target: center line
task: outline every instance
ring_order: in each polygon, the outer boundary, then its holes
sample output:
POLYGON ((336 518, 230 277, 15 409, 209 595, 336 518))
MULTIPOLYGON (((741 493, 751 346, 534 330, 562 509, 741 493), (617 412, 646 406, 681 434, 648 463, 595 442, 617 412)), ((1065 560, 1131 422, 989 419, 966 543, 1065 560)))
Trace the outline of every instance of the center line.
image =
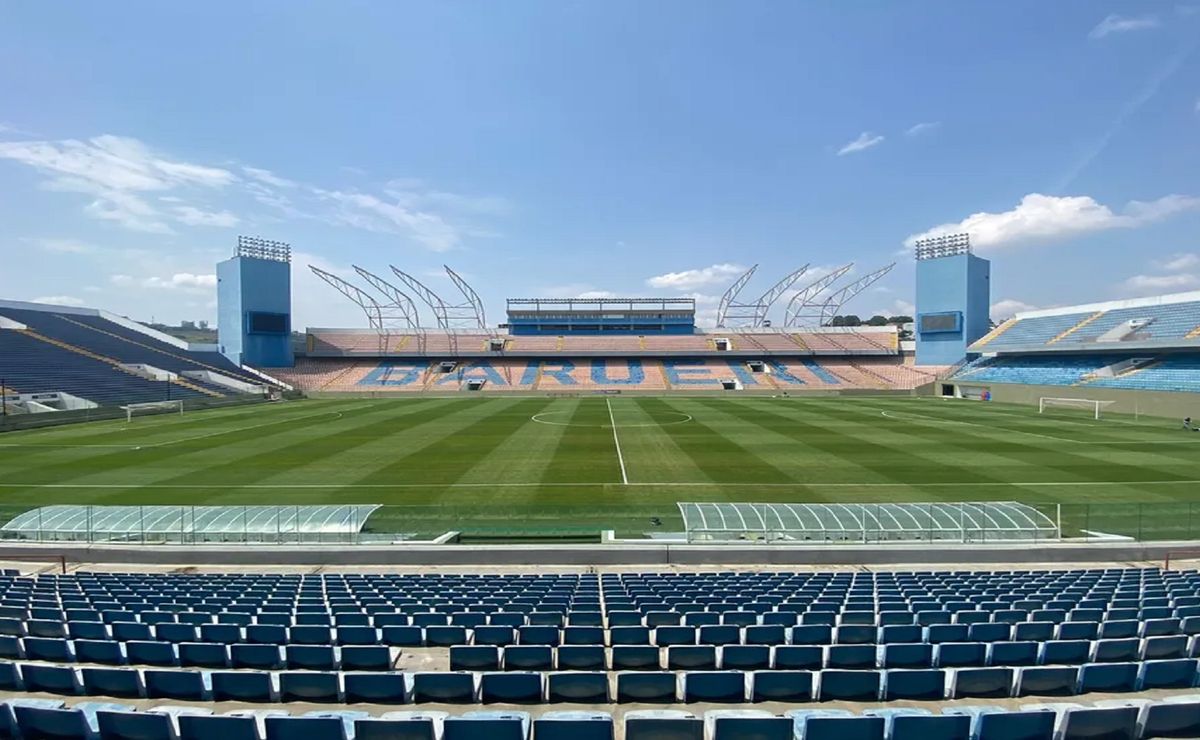
POLYGON ((614 441, 622 478, 623 485, 629 485, 629 482, 625 466, 617 432, 617 428, 613 414, 610 400, 607 396, 605 400, 613 433, 614 441))

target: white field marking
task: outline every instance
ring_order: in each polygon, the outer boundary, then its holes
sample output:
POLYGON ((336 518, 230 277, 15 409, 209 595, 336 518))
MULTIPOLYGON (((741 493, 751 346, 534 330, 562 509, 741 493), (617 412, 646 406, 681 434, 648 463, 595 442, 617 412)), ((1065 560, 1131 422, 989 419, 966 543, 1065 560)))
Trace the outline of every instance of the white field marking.
POLYGON ((611 424, 615 447, 621 472, 622 481, 623 485, 629 485, 629 482, 617 431, 617 428, 611 405, 610 399, 606 396, 605 400, 611 424))
POLYGON ((335 420, 345 416, 342 412, 331 411, 304 416, 292 417, 259 424, 223 430, 156 443, 136 445, 132 444, 77 444, 61 443, 57 444, 39 443, 22 444, 18 443, 0 444, 0 447, 19 448, 33 447, 76 448, 114 448, 136 450, 151 448, 157 448, 206 438, 220 435, 229 434, 295 421, 318 417, 333 415, 335 420))
POLYGON ((375 484, 341 483, 299 484, 163 484, 147 483, 125 484, 31 484, 0 482, 0 489, 32 488, 37 489, 98 489, 103 490, 152 488, 190 490, 237 490, 248 489, 283 490, 468 488, 472 489, 495 488, 548 488, 603 487, 624 484, 630 487, 729 488, 751 487, 768 488, 909 488, 944 487, 969 488, 1024 487, 1085 487, 1167 485, 1200 485, 1200 479, 1181 480, 1093 481, 934 482, 924 483, 872 482, 853 483, 843 482, 830 483, 812 482, 633 482, 622 484, 607 482, 563 482, 397 483, 375 484))
MULTIPOLYGON (((552 411, 531 415, 530 420, 534 422, 549 425, 594 428, 604 428, 608 425, 582 424, 576 424, 565 422, 548 421, 541 417, 568 414, 573 414, 573 411, 552 411)), ((626 428, 658 427, 682 424, 693 420, 693 416, 679 412, 666 412, 679 415, 681 419, 659 423, 655 422, 634 424, 626 424, 626 428)))
MULTIPOLYGON (((1182 439, 1150 441, 1126 441, 1104 440, 1097 441, 1072 439, 1032 432, 972 422, 935 417, 909 412, 902 412, 906 415, 940 423, 975 426, 994 431, 1032 436, 1067 443, 1094 446, 1119 445, 1197 444, 1197 440, 1186 440, 1182 439)), ((887 411, 880 411, 881 416, 895 420, 904 420, 904 416, 897 416, 887 411)))

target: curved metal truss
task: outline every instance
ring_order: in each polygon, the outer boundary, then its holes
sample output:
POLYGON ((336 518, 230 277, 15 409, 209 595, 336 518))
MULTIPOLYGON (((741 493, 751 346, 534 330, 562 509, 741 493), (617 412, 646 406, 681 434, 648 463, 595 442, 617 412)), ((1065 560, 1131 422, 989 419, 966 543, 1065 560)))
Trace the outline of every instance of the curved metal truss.
POLYGON ((425 333, 421 327, 418 313, 415 304, 409 296, 381 277, 354 264, 353 269, 376 290, 386 298, 388 302, 379 305, 381 321, 386 329, 400 329, 415 336, 417 351, 423 353, 425 349, 425 333))
POLYGON ((376 330, 379 342, 378 352, 385 352, 388 346, 389 332, 384 323, 383 310, 378 301, 368 293, 351 283, 338 276, 320 269, 310 264, 309 269, 321 279, 360 307, 365 313, 371 328, 376 330))
POLYGON ((470 328, 487 329, 483 305, 478 295, 470 285, 447 265, 443 265, 448 276, 466 300, 466 303, 461 305, 462 310, 469 308, 473 311, 475 326, 470 328))
POLYGON ((820 321, 820 309, 823 303, 817 299, 826 289, 854 267, 853 261, 818 278, 795 294, 790 300, 785 309, 785 327, 794 327, 807 324, 809 320, 820 321))
POLYGON ((888 274, 894 267, 896 263, 892 263, 865 276, 829 295, 821 307, 820 320, 820 326, 827 326, 844 305, 872 284, 888 274))
POLYGON ((448 276, 463 296, 464 302, 456 304, 449 304, 430 288, 413 276, 401 270, 393 265, 389 265, 392 272, 420 298, 432 311, 438 328, 446 332, 450 354, 455 357, 458 352, 458 341, 457 332, 462 329, 475 330, 486 330, 485 316, 482 303, 477 294, 464 279, 447 266, 443 266, 448 276))
POLYGON ((737 325, 758 328, 768 324, 767 315, 773 304, 801 277, 807 272, 810 265, 807 264, 785 276, 753 302, 743 303, 736 301, 737 295, 756 269, 757 265, 740 278, 726 293, 719 306, 717 327, 725 327, 731 322, 737 325))
POLYGON ((716 327, 725 327, 727 314, 737 296, 744 287, 749 281, 758 268, 758 264, 755 264, 733 283, 721 298, 718 308, 716 322, 716 327))

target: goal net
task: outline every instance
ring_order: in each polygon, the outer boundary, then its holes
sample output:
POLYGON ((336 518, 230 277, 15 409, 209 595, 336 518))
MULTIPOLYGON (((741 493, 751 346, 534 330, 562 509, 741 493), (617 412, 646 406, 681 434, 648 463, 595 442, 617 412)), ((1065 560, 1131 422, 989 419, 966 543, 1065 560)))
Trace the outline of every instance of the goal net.
POLYGON ((1072 410, 1085 413, 1098 421, 1101 417, 1102 410, 1115 402, 1090 399, 1069 398, 1039 397, 1039 414, 1044 414, 1050 411, 1063 410, 1072 410))
POLYGON ((135 416, 156 415, 170 413, 177 413, 181 415, 184 413, 184 404, 183 400, 166 400, 164 401, 137 403, 125 405, 121 407, 126 411, 128 424, 135 416))

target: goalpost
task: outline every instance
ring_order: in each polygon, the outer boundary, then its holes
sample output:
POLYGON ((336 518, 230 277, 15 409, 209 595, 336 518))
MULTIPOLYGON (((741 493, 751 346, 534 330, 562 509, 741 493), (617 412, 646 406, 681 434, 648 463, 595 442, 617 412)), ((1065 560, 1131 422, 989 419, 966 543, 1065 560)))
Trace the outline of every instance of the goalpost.
POLYGON ((135 403, 126 405, 121 407, 126 411, 127 419, 127 423, 130 423, 135 415, 154 415, 168 413, 173 413, 176 408, 181 416, 184 412, 184 403, 182 399, 176 400, 168 400, 153 402, 135 403))
POLYGON ((1039 414, 1045 413, 1048 409, 1059 408, 1067 408, 1087 411, 1098 421, 1101 417, 1101 410, 1115 402, 1090 399, 1039 397, 1039 414))

